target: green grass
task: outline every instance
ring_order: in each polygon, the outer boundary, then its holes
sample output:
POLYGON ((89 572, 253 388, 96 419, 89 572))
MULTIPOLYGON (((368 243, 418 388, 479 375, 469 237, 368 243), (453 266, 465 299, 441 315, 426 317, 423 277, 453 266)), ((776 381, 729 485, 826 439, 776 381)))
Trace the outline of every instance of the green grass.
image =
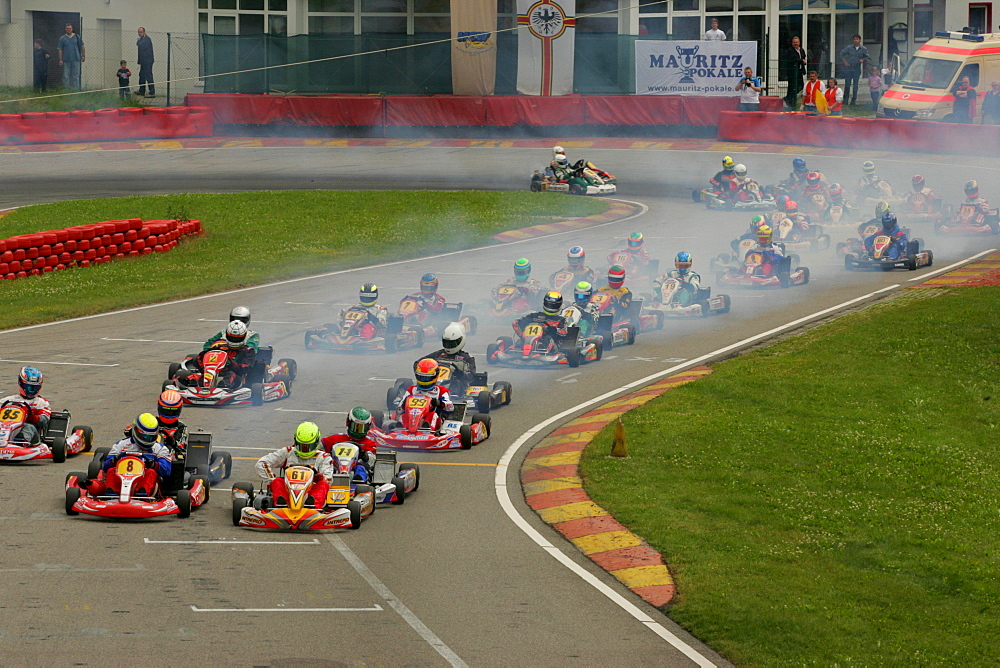
POLYGON ((119 98, 117 91, 91 92, 84 92, 71 95, 61 95, 57 97, 42 97, 75 91, 52 89, 45 93, 39 93, 30 87, 20 87, 0 86, 0 114, 18 114, 28 112, 66 111, 77 110, 90 110, 128 106, 146 106, 147 101, 130 97, 123 100, 119 98), (24 100, 17 102, 9 102, 9 100, 24 100))
POLYGON ((587 216, 607 210, 607 203, 589 198, 514 192, 367 192, 296 191, 222 195, 178 195, 73 201, 25 207, 1 219, 4 237, 106 220, 140 217, 144 219, 193 218, 201 220, 206 234, 184 240, 170 252, 120 260, 93 267, 72 269, 35 277, 0 282, 0 329, 78 316, 202 294, 327 271, 483 245, 497 232, 551 221, 553 217, 587 216))
POLYGON ((912 292, 744 356, 718 364, 711 376, 674 390, 625 416, 629 458, 609 459, 611 428, 605 429, 585 453, 581 469, 590 496, 664 555, 675 575, 680 593, 667 614, 739 665, 996 665, 1000 618, 1000 514, 996 503, 1000 480, 1000 395, 996 379, 1000 365, 1000 288, 960 288, 929 299, 931 291, 912 292))

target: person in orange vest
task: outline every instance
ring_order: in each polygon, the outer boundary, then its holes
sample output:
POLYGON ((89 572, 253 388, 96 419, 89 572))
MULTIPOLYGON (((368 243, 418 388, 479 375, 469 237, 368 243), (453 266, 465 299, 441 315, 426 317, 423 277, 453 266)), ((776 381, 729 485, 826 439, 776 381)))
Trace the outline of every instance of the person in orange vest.
POLYGON ((829 78, 824 95, 826 99, 830 116, 841 116, 844 96, 843 90, 838 86, 836 78, 829 78))
POLYGON ((813 115, 819 114, 815 103, 815 98, 817 91, 821 94, 825 93, 826 87, 824 83, 818 79, 818 73, 814 70, 808 73, 808 79, 803 89, 803 111, 813 115))

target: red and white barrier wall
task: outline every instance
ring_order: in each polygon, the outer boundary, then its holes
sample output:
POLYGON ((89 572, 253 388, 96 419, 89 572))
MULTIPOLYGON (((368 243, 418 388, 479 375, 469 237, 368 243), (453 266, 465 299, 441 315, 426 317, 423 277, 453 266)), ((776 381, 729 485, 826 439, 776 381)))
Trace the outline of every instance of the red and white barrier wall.
POLYGON ((212 110, 206 107, 179 106, 175 107, 127 107, 111 109, 85 110, 58 112, 34 112, 19 114, 0 114, 0 145, 13 145, 17 144, 175 138, 184 137, 208 137, 213 135, 212 110))
POLYGON ((87 267, 120 258, 135 257, 155 252, 166 252, 175 247, 182 236, 201 234, 201 223, 197 220, 144 220, 136 218, 81 225, 51 231, 20 235, 0 240, 0 278, 15 279, 73 267, 87 267))
POLYGON ((812 116, 801 113, 745 113, 724 111, 720 113, 717 138, 725 141, 770 143, 881 151, 899 151, 947 154, 994 156, 1000 154, 1000 126, 945 123, 929 121, 812 116))

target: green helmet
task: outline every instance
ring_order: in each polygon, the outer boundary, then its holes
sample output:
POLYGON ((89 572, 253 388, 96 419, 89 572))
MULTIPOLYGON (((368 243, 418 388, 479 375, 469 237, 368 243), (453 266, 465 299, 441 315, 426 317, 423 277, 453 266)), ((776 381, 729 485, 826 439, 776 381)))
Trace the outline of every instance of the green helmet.
POLYGON ((373 419, 370 411, 363 407, 359 406, 352 409, 349 413, 346 422, 348 436, 355 441, 360 441, 366 437, 373 423, 373 419))
POLYGON ((531 264, 527 258, 519 258, 514 265, 514 275, 516 280, 520 282, 526 281, 530 275, 531 269, 531 264))
POLYGON ((891 207, 889 203, 884 201, 879 201, 875 207, 875 217, 879 219, 885 214, 891 211, 891 207))
POLYGON ((312 422, 303 422, 297 427, 294 438, 295 442, 294 451, 297 456, 302 459, 308 459, 313 457, 317 454, 321 435, 318 426, 312 422))

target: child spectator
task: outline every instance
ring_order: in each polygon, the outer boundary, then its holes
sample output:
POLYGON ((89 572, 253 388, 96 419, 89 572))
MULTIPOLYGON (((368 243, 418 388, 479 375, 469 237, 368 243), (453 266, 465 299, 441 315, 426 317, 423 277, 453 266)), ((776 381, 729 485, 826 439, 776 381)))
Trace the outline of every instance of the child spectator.
POLYGON ((873 111, 876 111, 878 106, 878 100, 880 99, 883 82, 878 68, 874 66, 870 68, 870 75, 868 79, 868 85, 872 101, 872 105, 873 111))
POLYGON ((127 61, 121 59, 120 63, 120 67, 117 71, 117 75, 119 84, 119 95, 120 99, 124 99, 130 92, 130 78, 132 73, 127 67, 127 61))
POLYGON ((41 39, 35 39, 33 47, 33 87, 37 92, 47 92, 48 66, 48 62, 50 58, 50 53, 44 48, 44 44, 41 39))

